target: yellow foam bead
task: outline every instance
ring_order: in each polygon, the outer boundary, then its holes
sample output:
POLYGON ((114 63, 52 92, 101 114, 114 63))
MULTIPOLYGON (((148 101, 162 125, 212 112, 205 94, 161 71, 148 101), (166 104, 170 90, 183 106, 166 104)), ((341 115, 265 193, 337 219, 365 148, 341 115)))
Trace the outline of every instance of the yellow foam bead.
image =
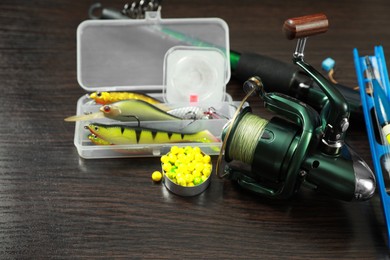
POLYGON ((178 147, 178 154, 184 154, 185 152, 183 147, 178 147))
POLYGON ((198 177, 202 176, 202 173, 196 169, 195 169, 192 174, 193 174, 194 177, 198 177))
POLYGON ((203 163, 197 162, 195 166, 196 167, 194 168, 200 172, 202 172, 204 168, 204 164, 203 163))
POLYGON ((155 182, 160 182, 162 178, 162 173, 159 171, 154 171, 152 174, 152 180, 155 182))
POLYGON ((179 152, 177 155, 178 160, 182 161, 183 163, 186 159, 186 155, 183 153, 179 152))
POLYGON ((178 171, 176 175, 176 178, 179 179, 184 178, 185 175, 184 175, 182 171, 178 171))
POLYGON ((176 173, 173 171, 171 171, 167 173, 167 177, 171 180, 175 182, 176 180, 176 173))
POLYGON ((170 171, 172 169, 172 165, 168 162, 163 164, 162 169, 166 172, 170 171))
POLYGON ((190 154, 188 153, 192 153, 193 148, 190 146, 186 146, 184 149, 185 153, 190 154))
POLYGON ((194 154, 192 153, 188 153, 186 156, 187 160, 190 162, 194 160, 194 154))
POLYGON ((209 177, 210 176, 212 171, 211 168, 204 168, 202 172, 204 176, 209 177))
POLYGON ((203 155, 200 153, 196 153, 195 156, 195 161, 199 162, 203 162, 203 155))
POLYGON ((212 170, 212 165, 210 164, 204 164, 203 167, 204 165, 203 169, 208 169, 212 170))
POLYGON ((191 162, 191 164, 190 162, 187 166, 187 169, 191 172, 193 172, 195 169, 195 164, 191 162))
POLYGON ((187 183, 189 183, 193 182, 194 178, 195 177, 191 174, 186 174, 185 177, 187 183))
POLYGON ((166 163, 169 162, 169 157, 167 155, 163 155, 160 159, 160 160, 162 163, 166 163))
POLYGON ((201 177, 195 177, 193 183, 194 185, 198 185, 202 183, 203 181, 201 177))
POLYGON ((195 154, 200 154, 201 153, 201 149, 199 147, 195 147, 194 146, 193 151, 195 154))
POLYGON ((174 165, 178 167, 183 164, 182 163, 179 159, 177 159, 174 164, 174 165))
POLYGON ((183 163, 184 163, 188 166, 191 162, 191 160, 189 160, 189 159, 186 155, 183 157, 183 161, 182 159, 183 163))
POLYGON ((181 186, 187 186, 187 183, 185 178, 177 178, 177 184, 179 184, 181 186))
POLYGON ((188 169, 188 165, 183 163, 183 164, 180 165, 178 169, 183 172, 186 173, 184 172, 189 172, 188 169))
POLYGON ((173 154, 177 154, 179 150, 179 147, 177 146, 172 146, 170 150, 171 153, 173 154))
POLYGON ((207 164, 211 162, 211 157, 208 155, 204 155, 203 158, 203 162, 207 164))
POLYGON ((169 161, 173 164, 176 162, 177 158, 178 157, 174 154, 170 153, 168 157, 169 157, 169 161))

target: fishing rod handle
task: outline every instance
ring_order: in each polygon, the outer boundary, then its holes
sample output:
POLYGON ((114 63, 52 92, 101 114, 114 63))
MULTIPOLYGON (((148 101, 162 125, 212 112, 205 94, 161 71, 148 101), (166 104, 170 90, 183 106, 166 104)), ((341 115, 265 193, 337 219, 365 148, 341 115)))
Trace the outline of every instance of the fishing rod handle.
POLYGON ((321 13, 314 14, 293 18, 287 19, 284 23, 283 27, 283 31, 286 37, 290 40, 300 38, 304 38, 313 35, 324 33, 328 30, 329 24, 327 17, 321 13))

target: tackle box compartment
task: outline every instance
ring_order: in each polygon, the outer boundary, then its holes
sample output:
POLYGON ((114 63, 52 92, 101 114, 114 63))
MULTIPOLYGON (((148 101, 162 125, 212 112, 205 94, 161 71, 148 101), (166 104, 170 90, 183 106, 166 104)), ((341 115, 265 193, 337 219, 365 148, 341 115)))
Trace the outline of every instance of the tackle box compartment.
POLYGON ((230 78, 229 43, 228 25, 222 19, 212 18, 161 19, 159 12, 148 12, 145 19, 101 20, 86 20, 77 27, 77 77, 79 85, 88 93, 78 99, 76 115, 82 115, 97 112, 101 106, 90 99, 88 94, 98 91, 118 92, 116 91, 142 92, 162 101, 164 105, 174 108, 199 107, 206 111, 215 111, 216 119, 191 119, 160 121, 137 121, 123 122, 105 118, 75 122, 75 133, 74 142, 80 157, 88 159, 130 157, 143 157, 160 156, 168 152, 173 145, 182 146, 198 146, 206 153, 212 155, 220 154, 222 127, 232 118, 239 103, 232 100, 231 96, 224 91, 230 78), (178 132, 186 134, 207 130, 220 140, 206 143, 172 143, 124 144, 106 145, 92 143, 88 137, 90 131, 84 126, 93 123, 131 127, 153 128, 157 131, 178 132))

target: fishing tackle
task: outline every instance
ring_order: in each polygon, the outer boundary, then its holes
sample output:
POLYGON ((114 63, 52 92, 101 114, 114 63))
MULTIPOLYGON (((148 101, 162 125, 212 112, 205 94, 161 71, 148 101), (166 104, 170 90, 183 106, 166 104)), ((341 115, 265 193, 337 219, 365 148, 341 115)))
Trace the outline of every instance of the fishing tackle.
MULTIPOLYGON (((253 75, 257 75, 261 77, 265 85, 269 91, 278 92, 286 94, 295 97, 313 107, 318 111, 322 110, 328 101, 326 96, 310 75, 307 74, 295 66, 281 61, 268 56, 255 53, 242 53, 234 50, 230 50, 230 64, 232 76, 238 80, 243 82, 253 75)), ((350 87, 335 83, 335 87, 340 91, 347 101, 351 114, 351 119, 355 121, 360 122, 363 117, 363 112, 359 92, 350 87)), ((193 46, 207 46, 218 47, 185 34, 168 29, 162 27, 162 31, 168 36, 187 43, 193 46)), ((110 8, 102 8, 102 14, 100 17, 89 14, 91 19, 129 19, 129 15, 124 15, 121 11, 110 8)), ((97 9, 93 4, 90 9, 97 9)))
POLYGON ((293 56, 293 62, 310 76, 320 87, 328 99, 320 114, 311 107, 292 97, 278 93, 266 93, 259 77, 251 77, 244 85, 244 90, 248 93, 240 105, 232 119, 223 129, 222 137, 223 142, 220 154, 217 161, 217 175, 234 181, 244 188, 267 197, 279 199, 285 199, 290 197, 299 190, 302 185, 318 190, 336 198, 348 201, 369 199, 375 192, 375 177, 368 166, 345 142, 345 136, 349 123, 349 107, 345 99, 334 85, 307 63, 303 60, 305 43, 308 36, 327 31, 328 21, 325 15, 321 14, 288 19, 285 23, 283 28, 288 39, 298 38, 297 47, 293 56), (240 111, 246 99, 253 94, 260 96, 264 101, 265 107, 278 115, 269 120, 253 115, 249 106, 240 111), (219 170, 223 151, 224 158, 227 163, 223 175, 219 170), (244 170, 244 167, 236 167, 232 161, 238 161, 250 166, 250 170, 244 170))
POLYGON ((161 4, 162 0, 136 0, 130 3, 126 3, 123 8, 122 13, 133 19, 141 19, 145 17, 145 13, 149 11, 160 11, 161 9, 161 4))
POLYGON ((390 130, 390 84, 384 51, 382 46, 375 46, 374 55, 370 56, 360 56, 357 49, 353 50, 356 73, 359 85, 359 90, 362 101, 368 139, 370 144, 370 149, 377 180, 378 188, 378 192, 381 200, 387 232, 388 247, 390 247, 390 177, 390 130))
POLYGON ((161 101, 148 95, 136 92, 105 92, 97 91, 97 92, 90 93, 89 98, 93 99, 96 103, 104 105, 113 103, 119 101, 133 99, 140 100, 144 101, 153 105, 155 104, 159 104, 162 102, 161 101))
POLYGON ((144 101, 140 100, 122 100, 124 101, 119 101, 112 104, 106 105, 100 108, 100 111, 103 112, 104 116, 108 118, 120 121, 131 121, 135 118, 141 121, 153 121, 176 120, 181 120, 181 118, 175 116, 170 114, 163 110, 144 101))
POLYGON ((207 111, 205 113, 204 111, 204 116, 205 114, 206 118, 211 119, 215 118, 218 119, 228 119, 230 118, 226 116, 222 114, 221 114, 218 112, 217 111, 214 107, 209 107, 207 111))
POLYGON ((125 4, 122 10, 120 10, 113 8, 103 8, 102 3, 95 3, 91 5, 88 11, 89 17, 92 19, 130 19, 128 18, 137 19, 141 19, 145 17, 145 13, 149 11, 161 11, 161 4, 162 0, 136 0, 125 4))
POLYGON ((125 100, 119 101, 109 104, 103 105, 98 112, 82 115, 78 115, 65 118, 65 121, 71 122, 78 121, 85 121, 103 118, 108 118, 114 120, 125 122, 130 121, 139 121, 137 122, 145 121, 186 120, 184 119, 191 120, 207 119, 218 118, 227 118, 217 113, 215 109, 211 107, 205 112, 202 108, 197 106, 181 107, 171 109, 168 105, 161 103, 152 104, 143 100, 137 99, 127 99, 125 100))
POLYGON ((212 119, 229 119, 228 117, 218 112, 214 107, 210 107, 206 109, 201 108, 203 107, 193 106, 189 106, 191 107, 181 107, 166 111, 170 114, 183 119, 194 120, 207 119, 205 120, 212 119))
POLYGON ((106 140, 104 141, 110 144, 120 145, 135 144, 152 144, 171 143, 194 142, 208 143, 219 142, 220 140, 207 130, 194 133, 186 133, 162 131, 149 128, 131 127, 120 125, 107 125, 95 123, 91 123, 84 127, 101 140, 106 140))
POLYGON ((76 121, 84 121, 96 119, 101 118, 107 118, 120 121, 154 121, 177 120, 182 120, 181 118, 174 116, 159 108, 144 101, 140 100, 133 99, 131 100, 126 100, 120 101, 107 105, 101 107, 99 112, 94 113, 85 115, 78 115, 65 118, 65 121, 71 122, 76 121))
POLYGON ((204 119, 208 118, 207 119, 209 118, 205 116, 205 113, 201 107, 193 106, 189 106, 191 107, 181 107, 173 109, 167 111, 168 114, 178 117, 182 119, 195 120, 204 119))
POLYGON ((91 133, 91 134, 88 135, 88 139, 93 143, 97 145, 112 145, 111 143, 103 139, 96 135, 91 133))

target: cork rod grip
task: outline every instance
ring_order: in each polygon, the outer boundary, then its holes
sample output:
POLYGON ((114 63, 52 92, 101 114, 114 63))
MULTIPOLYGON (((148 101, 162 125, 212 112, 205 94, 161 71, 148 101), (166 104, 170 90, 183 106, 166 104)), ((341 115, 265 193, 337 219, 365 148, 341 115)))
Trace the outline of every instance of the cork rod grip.
POLYGON ((315 14, 287 19, 284 23, 283 27, 283 31, 288 39, 290 40, 298 38, 303 38, 309 36, 318 34, 323 33, 327 31, 329 25, 327 17, 324 14, 320 13, 319 14, 315 14))

